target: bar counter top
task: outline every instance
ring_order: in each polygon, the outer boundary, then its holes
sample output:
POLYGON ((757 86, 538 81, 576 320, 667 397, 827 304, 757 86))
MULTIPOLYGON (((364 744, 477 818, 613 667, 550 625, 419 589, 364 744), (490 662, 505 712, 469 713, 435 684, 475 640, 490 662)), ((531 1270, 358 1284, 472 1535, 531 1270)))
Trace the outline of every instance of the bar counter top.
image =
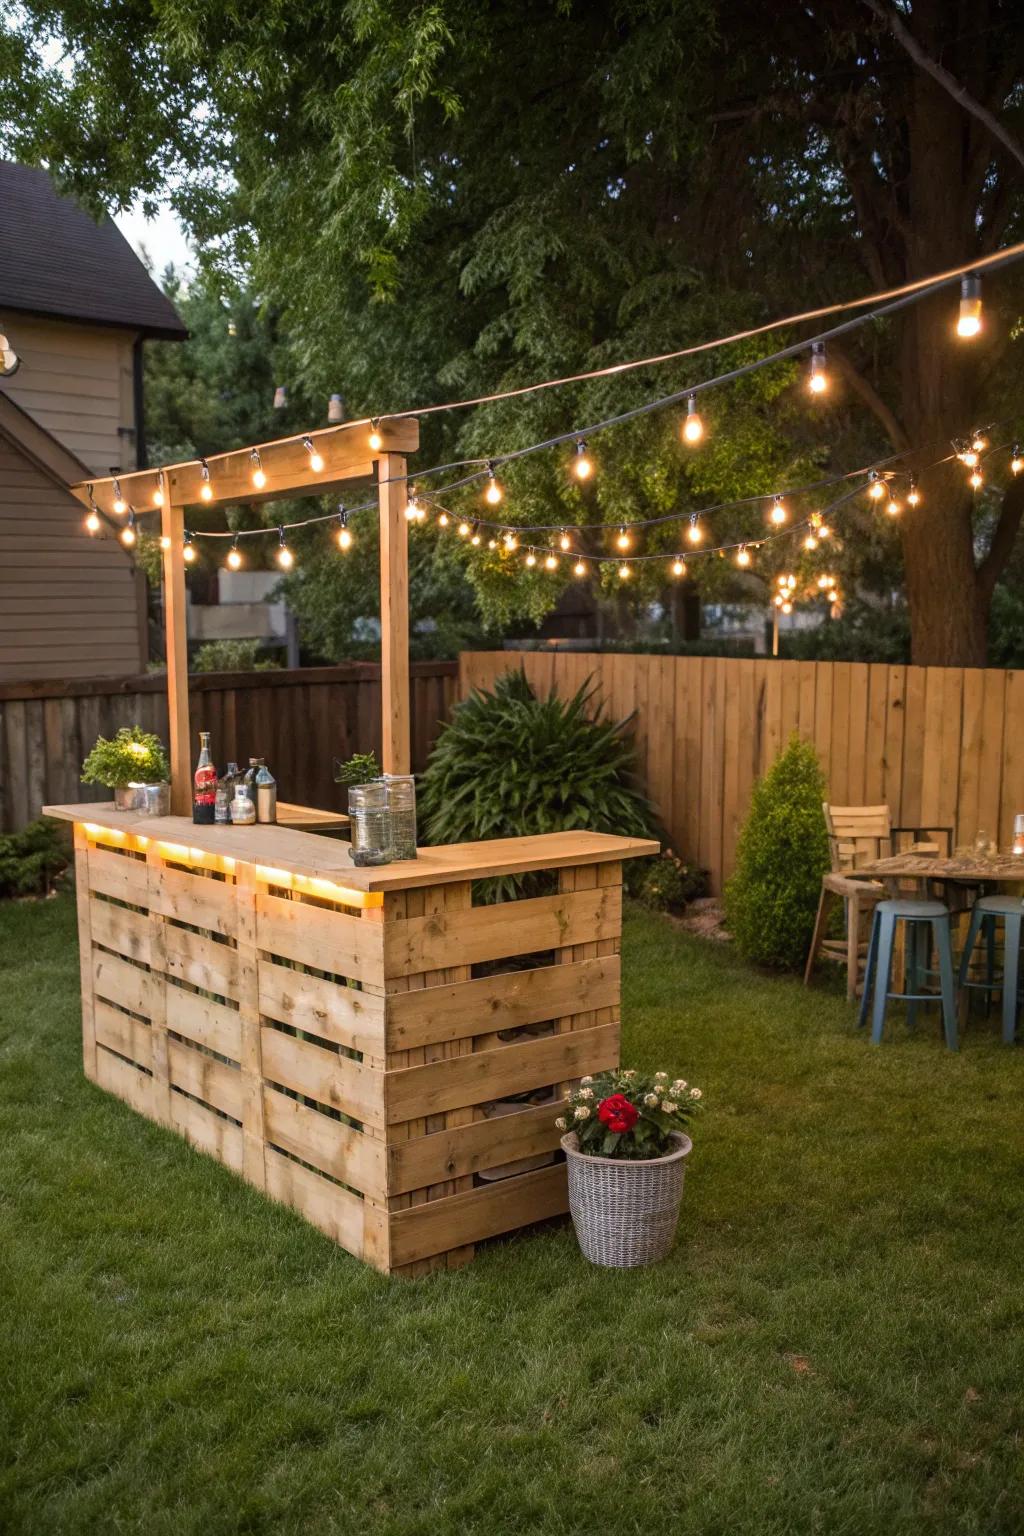
POLYGON ((576 831, 420 848, 416 860, 397 861, 383 866, 359 868, 352 863, 347 842, 286 826, 257 824, 243 827, 195 824, 190 818, 144 816, 116 809, 110 801, 43 807, 44 815, 104 832, 149 840, 171 846, 331 883, 371 894, 505 875, 556 869, 652 855, 659 851, 659 844, 652 840, 576 831))

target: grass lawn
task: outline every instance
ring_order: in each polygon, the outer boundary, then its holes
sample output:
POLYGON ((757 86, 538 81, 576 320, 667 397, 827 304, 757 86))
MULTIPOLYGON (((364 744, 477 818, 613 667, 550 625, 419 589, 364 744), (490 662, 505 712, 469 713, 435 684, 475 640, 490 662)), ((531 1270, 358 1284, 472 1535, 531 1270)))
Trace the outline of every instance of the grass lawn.
POLYGON ((679 934, 660 918, 632 914, 625 935, 625 1058, 685 1076, 705 1089, 677 1248, 664 1265, 628 1274, 587 1267, 566 1224, 485 1246, 470 1268, 413 1282, 387 1281, 81 1077, 74 903, 0 906, 0 1531, 12 1533, 394 1533, 720 1533, 724 1536, 1016 1533, 1024 1530, 1024 1264, 1024 1052, 999 1046, 996 1021, 973 1023, 960 1055, 947 1055, 932 1022, 873 1051, 837 994, 751 974, 728 951, 679 934))

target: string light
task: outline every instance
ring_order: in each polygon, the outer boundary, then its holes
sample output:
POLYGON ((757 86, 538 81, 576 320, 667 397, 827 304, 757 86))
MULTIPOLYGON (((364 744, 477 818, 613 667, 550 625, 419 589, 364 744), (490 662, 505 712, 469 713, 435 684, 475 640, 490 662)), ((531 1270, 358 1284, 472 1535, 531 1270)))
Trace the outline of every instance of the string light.
POLYGON ((690 543, 694 545, 698 545, 702 542, 704 535, 695 513, 690 516, 689 526, 687 530, 687 537, 690 543))
POLYGON ((239 548, 238 536, 236 535, 226 558, 226 563, 228 568, 233 571, 239 570, 243 563, 243 557, 239 548))
POLYGON ((831 578, 824 574, 818 577, 817 584, 818 588, 822 590, 831 587, 832 583, 831 578))
POLYGON ((877 471, 871 470, 869 477, 868 494, 870 498, 877 501, 883 498, 886 493, 885 483, 879 475, 877 471))
POLYGON ((186 530, 184 534, 184 545, 182 555, 183 559, 186 564, 193 564, 196 558, 196 550, 192 540, 192 534, 186 530))
POLYGON ((163 507, 164 503, 164 495, 162 477, 158 474, 156 478, 156 482, 152 497, 153 505, 159 508, 163 507))
POLYGON ((470 540, 471 544, 475 546, 479 546, 481 542, 481 536, 475 524, 470 540))
POLYGON ((968 468, 973 468, 977 466, 979 462, 979 452, 972 447, 960 449, 957 455, 960 461, 968 468))
POLYGON ((628 564, 622 563, 618 569, 618 575, 620 579, 627 580, 631 575, 631 570, 628 564))
POLYGON ((513 552, 518 546, 518 540, 512 530, 507 530, 504 536, 504 543, 506 548, 509 552, 513 552))
POLYGON ((912 507, 916 507, 920 504, 921 498, 916 476, 911 475, 910 479, 907 500, 908 505, 912 507))
POLYGON ((368 444, 370 449, 374 452, 380 451, 383 447, 383 438, 379 430, 379 419, 371 419, 371 430, 368 436, 368 444))
POLYGON ((127 547, 131 548, 136 544, 137 540, 136 527, 136 516, 133 509, 128 512, 128 521, 125 527, 121 530, 120 536, 122 543, 127 547))
POLYGON ((578 479, 582 481, 588 479, 593 471, 593 465, 587 453, 587 447, 584 438, 578 438, 576 446, 576 454, 573 464, 573 470, 578 479))
POLYGON ((704 437, 704 425, 702 419, 697 410, 696 397, 691 394, 687 401, 687 413, 683 424, 682 435, 685 442, 691 445, 697 445, 704 437))
POLYGON ((826 362, 825 346, 823 342, 815 342, 812 347, 808 380, 808 389, 812 394, 819 395, 826 393, 829 387, 829 379, 826 362))
POLYGON ((618 534, 616 541, 617 546, 620 551, 626 551, 630 548, 631 542, 630 536, 625 527, 621 527, 618 534))
POLYGON ((961 282, 961 293, 956 331, 959 338, 968 339, 976 337, 982 329, 982 281, 979 273, 963 275, 961 282))
POLYGON ((353 535, 347 524, 347 513, 344 508, 339 506, 338 513, 339 526, 336 538, 339 549, 343 552, 347 552, 353 545, 353 535))
POLYGON ((809 532, 803 540, 803 547, 807 552, 812 552, 818 548, 818 540, 813 532, 809 532))
POLYGON ((411 494, 405 508, 405 517, 407 521, 411 522, 420 520, 420 509, 418 503, 414 494, 411 494))
POLYGON ((127 510, 127 504, 123 496, 119 479, 114 478, 112 487, 113 495, 113 511, 119 515, 123 515, 127 510))
POLYGON ((210 471, 206 458, 200 459, 201 475, 200 498, 205 502, 210 502, 213 497, 213 493, 212 486, 210 482, 210 471))
POLYGON ((172 545, 172 541, 169 535, 160 535, 159 544, 162 551, 166 552, 170 550, 172 545))
POLYGON ((1024 456, 1022 456, 1021 448, 1020 444, 1015 442, 1012 449, 1012 454, 1010 462, 1010 470, 1015 475, 1019 475, 1024 467, 1024 456))
POLYGON ((546 556, 544 563, 545 567, 548 571, 553 571, 557 569, 559 563, 557 557, 553 552, 546 556))
POLYGON ((745 545, 741 545, 735 557, 737 566, 741 568, 746 568, 750 566, 751 562, 751 554, 745 545))
POLYGON ((467 522, 464 521, 459 524, 457 531, 460 537, 468 537, 471 531, 470 526, 467 522))
POLYGON ((899 516, 902 510, 901 504, 893 494, 890 498, 886 506, 886 513, 891 517, 899 516))
POLYGON ((574 574, 578 577, 583 577, 586 573, 586 566, 582 559, 579 559, 574 566, 574 574))
POLYGON ((778 526, 782 526, 787 520, 788 516, 788 512, 781 495, 774 496, 770 514, 770 520, 773 525, 778 526))
POLYGON ((988 440, 984 433, 976 429, 972 435, 971 447, 975 452, 980 453, 984 451, 988 446, 988 440))
POLYGON ((442 511, 439 515, 438 520, 438 525, 443 528, 446 528, 449 524, 449 518, 446 512, 442 511))
POLYGON ((260 452, 257 448, 253 448, 250 454, 251 476, 252 483, 257 490, 265 487, 267 478, 265 471, 263 470, 260 452))
POLYGON ((307 435, 302 438, 302 445, 309 455, 309 463, 310 467, 314 473, 320 473, 324 468, 324 461, 322 456, 317 450, 311 437, 307 435))
POLYGON ((977 490, 981 488, 984 482, 984 478, 979 469, 975 469, 969 477, 969 483, 973 490, 977 490))
POLYGON ((493 550, 497 549, 498 543, 496 539, 492 538, 488 540, 488 549, 493 550))
POLYGON ((571 540, 567 531, 563 530, 559 538, 559 546, 563 553, 571 549, 571 540))
POLYGON ((827 524, 822 522, 817 530, 817 536, 819 541, 829 539, 832 534, 832 528, 827 524))
POLYGON ((673 561, 671 565, 671 574, 676 577, 681 577, 685 576, 687 568, 685 563, 681 556, 677 556, 673 561))
POLYGON ((527 554, 525 560, 525 565, 531 568, 536 566, 537 560, 535 553, 531 549, 527 554))
POLYGON ((101 524, 101 520, 95 509, 90 509, 84 521, 84 525, 89 535, 93 536, 100 530, 101 524))
POLYGON ((287 545, 283 526, 278 526, 279 546, 276 555, 277 562, 282 569, 289 570, 294 566, 294 554, 287 545))
POLYGON ((495 474, 495 466, 493 461, 489 461, 487 467, 489 479, 484 495, 486 503, 493 506, 499 505, 503 498, 503 492, 501 487, 498 483, 495 474))

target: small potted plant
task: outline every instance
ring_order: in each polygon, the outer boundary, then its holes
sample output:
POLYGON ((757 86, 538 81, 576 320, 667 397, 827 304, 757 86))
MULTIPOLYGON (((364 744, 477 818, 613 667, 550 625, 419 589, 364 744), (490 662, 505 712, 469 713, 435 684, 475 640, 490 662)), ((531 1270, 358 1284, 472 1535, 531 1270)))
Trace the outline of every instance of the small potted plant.
POLYGON ((555 1121, 567 1159, 570 1208, 581 1251, 592 1263, 612 1267, 633 1267, 658 1261, 668 1253, 675 1234, 684 1181, 684 1160, 693 1147, 683 1128, 702 1107, 702 1091, 661 1071, 649 1076, 628 1068, 584 1077, 568 1096, 566 1113, 555 1121))
POLYGON ((138 725, 120 728, 113 740, 100 736, 82 765, 82 782, 102 784, 114 790, 114 803, 117 808, 155 814, 166 814, 169 807, 169 765, 164 747, 156 735, 145 732, 138 725))

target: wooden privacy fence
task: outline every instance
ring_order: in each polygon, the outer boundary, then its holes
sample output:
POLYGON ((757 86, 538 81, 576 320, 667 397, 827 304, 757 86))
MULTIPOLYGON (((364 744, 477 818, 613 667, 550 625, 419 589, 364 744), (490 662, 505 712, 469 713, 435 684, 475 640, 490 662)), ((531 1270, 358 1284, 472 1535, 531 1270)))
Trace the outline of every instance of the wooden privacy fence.
MULTIPOLYGON (((337 666, 254 673, 193 674, 189 679, 190 715, 194 730, 209 729, 218 766, 233 758, 243 766, 249 755, 264 755, 277 779, 283 800, 328 809, 344 809, 343 792, 333 781, 333 762, 357 751, 381 750, 381 697, 379 665, 351 661, 337 666)), ((0 832, 16 829, 38 816, 40 805, 104 798, 79 782, 80 765, 97 736, 136 723, 168 740, 166 679, 161 673, 137 677, 0 685, 0 832)), ((447 718, 456 695, 458 665, 453 662, 413 662, 410 683, 412 766, 421 771, 442 719, 447 718)))
POLYGON ((953 826, 956 843, 972 842, 981 828, 1008 845, 1015 811, 1024 811, 1024 672, 839 663, 550 652, 545 653, 464 653, 460 659, 460 698, 473 686, 490 686, 500 673, 522 665, 535 688, 569 695, 591 676, 610 712, 618 718, 635 711, 640 768, 675 851, 709 868, 715 892, 733 869, 737 834, 748 808, 753 782, 771 765, 794 730, 815 746, 827 778, 830 798, 840 804, 889 803, 896 825, 953 826))

